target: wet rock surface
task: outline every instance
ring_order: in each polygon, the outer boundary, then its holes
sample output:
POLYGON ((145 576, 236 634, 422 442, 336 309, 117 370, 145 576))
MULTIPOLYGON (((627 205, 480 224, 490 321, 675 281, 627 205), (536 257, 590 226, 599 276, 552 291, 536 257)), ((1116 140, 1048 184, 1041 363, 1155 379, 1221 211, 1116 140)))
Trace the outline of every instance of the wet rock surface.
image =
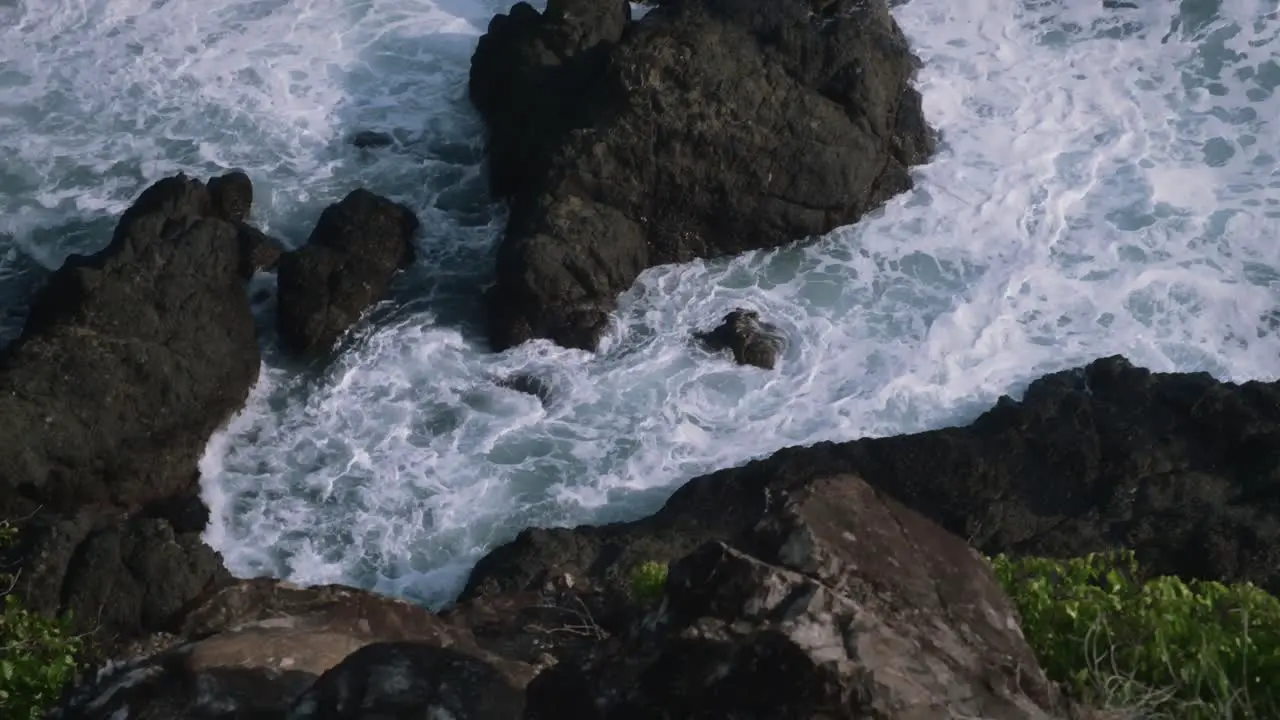
POLYGON ((735 362, 741 365, 751 365, 768 370, 774 369, 784 346, 782 338, 776 327, 760 321, 758 311, 737 309, 727 314, 719 326, 710 331, 696 334, 696 338, 710 351, 730 351, 735 362))
POLYGON ((926 160, 935 144, 910 81, 917 63, 883 0, 839 0, 817 8, 798 0, 693 0, 666 2, 635 23, 624 1, 553 0, 541 15, 525 2, 494 18, 471 60, 470 97, 488 125, 491 181, 494 194, 511 199, 511 215, 497 259, 497 283, 488 296, 491 344, 499 350, 537 337, 567 346, 594 350, 616 298, 647 267, 777 246, 849 224, 912 184, 906 168, 926 160))
POLYGON ((293 351, 303 353, 326 351, 373 305, 385 298, 395 274, 414 260, 413 238, 420 222, 409 208, 360 188, 325 210, 304 247, 283 254, 279 259, 277 326, 282 342, 293 351))

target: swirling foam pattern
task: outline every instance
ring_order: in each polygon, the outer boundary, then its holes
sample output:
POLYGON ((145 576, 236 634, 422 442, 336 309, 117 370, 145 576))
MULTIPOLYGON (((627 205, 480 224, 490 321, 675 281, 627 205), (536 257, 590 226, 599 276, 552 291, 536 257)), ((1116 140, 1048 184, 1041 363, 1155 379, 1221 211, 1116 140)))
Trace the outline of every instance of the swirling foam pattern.
POLYGON ((1276 0, 1186 0, 1122 10, 1063 0, 914 0, 894 10, 925 63, 920 79, 927 114, 945 135, 937 161, 917 171, 918 187, 860 224, 833 233, 814 245, 650 271, 623 300, 610 336, 595 356, 536 343, 498 355, 486 353, 475 314, 503 213, 485 197, 480 169, 482 129, 465 101, 466 63, 498 0, 0 0, 0 291, 104 240, 116 214, 150 180, 178 168, 205 175, 238 166, 252 174, 261 194, 256 221, 291 243, 302 242, 321 207, 360 184, 415 206, 425 221, 419 262, 398 284, 396 297, 346 340, 339 360, 325 369, 294 367, 276 355, 264 306, 265 372, 246 409, 211 442, 201 470, 215 520, 207 536, 240 575, 272 574, 305 583, 348 582, 436 604, 450 599, 479 554, 528 525, 572 524, 634 517, 654 509, 682 480, 793 445, 915 431, 965 421, 1038 375, 1118 352, 1156 370, 1204 370, 1232 381, 1280 376, 1280 339, 1264 316, 1277 307, 1280 227, 1280 9, 1276 0), (705 356, 687 337, 735 306, 751 306, 784 328, 789 343, 779 369, 771 374, 705 356), (554 386, 550 403, 496 386, 491 378, 516 371, 542 374, 554 386), (387 151, 360 151, 343 140, 361 128, 391 132, 399 143, 387 151))

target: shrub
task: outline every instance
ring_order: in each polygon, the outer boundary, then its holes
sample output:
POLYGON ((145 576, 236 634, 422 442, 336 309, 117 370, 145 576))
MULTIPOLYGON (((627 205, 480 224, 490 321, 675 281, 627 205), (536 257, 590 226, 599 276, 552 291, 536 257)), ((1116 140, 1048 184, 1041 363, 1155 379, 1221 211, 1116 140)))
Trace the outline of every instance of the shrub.
POLYGON ((631 595, 634 600, 646 606, 656 605, 660 602, 665 594, 668 574, 668 564, 652 561, 647 561, 633 568, 630 577, 630 585, 631 595))
POLYGON ((1128 551, 1067 560, 995 557, 991 565, 1021 616, 1023 633, 1050 678, 1063 683, 1089 705, 1106 708, 1142 706, 1148 715, 1195 719, 1280 717, 1280 600, 1249 583, 1229 585, 1162 577, 1140 582, 1135 557, 1128 551))
MULTIPOLYGON (((43 717, 46 711, 56 703, 67 680, 74 676, 82 641, 69 630, 70 617, 51 619, 23 608, 15 595, 9 593, 16 581, 15 575, 0 572, 0 592, 3 596, 0 611, 0 717, 10 720, 32 720, 43 717)), ((0 520, 0 548, 13 541, 16 532, 9 523, 0 520)))

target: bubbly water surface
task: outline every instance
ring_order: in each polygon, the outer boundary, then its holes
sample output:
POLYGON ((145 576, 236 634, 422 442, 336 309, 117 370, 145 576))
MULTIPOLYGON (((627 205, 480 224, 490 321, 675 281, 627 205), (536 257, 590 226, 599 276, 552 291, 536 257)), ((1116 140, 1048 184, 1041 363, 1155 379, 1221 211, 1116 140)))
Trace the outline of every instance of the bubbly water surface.
POLYGON ((916 173, 918 187, 866 220, 811 245, 650 271, 623 299, 609 337, 596 355, 534 343, 497 355, 486 351, 477 311, 504 214, 486 195, 481 170, 483 129, 464 96, 469 57, 499 0, 0 0, 0 304, 5 334, 13 336, 32 288, 68 254, 104 245, 117 215, 149 182, 178 169, 203 176, 243 167, 258 187, 254 221, 293 246, 304 241, 321 208, 359 185, 412 205, 424 221, 419 260, 328 367, 300 366, 280 358, 270 326, 270 300, 261 309, 265 371, 245 410, 211 442, 201 470, 214 520, 206 535, 236 573, 354 584, 438 605, 452 597, 479 555, 524 527, 635 518, 656 508, 681 481, 789 446, 910 432, 969 421, 1003 393, 1016 394, 1034 377, 1117 352, 1156 370, 1208 371, 1225 380, 1273 379, 1280 375, 1280 339, 1267 319, 1280 291, 1280 10, 1277 0, 1150 2, 1133 9, 1062 0, 914 0, 894 10, 925 64, 919 79, 928 117, 944 134, 938 159, 916 173), (774 373, 738 367, 700 351, 687 338, 738 305, 754 308, 786 331, 788 350, 774 373), (549 403, 494 385, 493 378, 517 371, 542 375, 554 386, 549 403), (346 140, 360 129, 390 132, 395 147, 360 151, 346 140))

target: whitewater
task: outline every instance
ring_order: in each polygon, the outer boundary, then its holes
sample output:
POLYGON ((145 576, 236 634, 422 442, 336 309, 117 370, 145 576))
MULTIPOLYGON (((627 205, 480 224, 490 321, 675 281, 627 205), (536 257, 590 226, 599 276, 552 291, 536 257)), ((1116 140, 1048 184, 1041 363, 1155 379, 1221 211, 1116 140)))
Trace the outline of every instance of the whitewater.
POLYGON ((327 363, 293 361, 279 353, 272 325, 271 275, 253 280, 265 364, 246 408, 211 441, 201 465, 203 494, 213 514, 206 538, 237 575, 357 585, 436 606, 453 598, 478 556, 525 528, 631 519, 652 512, 682 481, 790 446, 912 432, 969 422, 1004 393, 1016 396, 1033 378, 1116 352, 1157 371, 1204 371, 1232 381, 1280 378, 1280 100, 1280 0, 1186 0, 1107 9, 1100 0, 911 0, 893 10, 924 63, 918 79, 927 117, 942 134, 937 159, 915 171, 916 188, 860 222, 811 243, 723 260, 652 269, 624 296, 600 351, 592 354, 535 342, 497 355, 487 350, 479 308, 505 212, 486 195, 482 125, 465 98, 469 58, 492 15, 509 7, 499 0, 0 0, 0 336, 15 336, 32 290, 69 254, 103 247, 120 212, 150 183, 179 169, 200 178, 242 167, 257 186, 252 221, 293 248, 304 241, 322 209, 359 185, 410 205, 423 221, 416 263, 327 363), (734 307, 751 307, 782 328, 788 344, 777 371, 765 372, 708 355, 688 340, 734 307), (512 371, 541 375, 554 387, 549 403, 493 384, 512 371), (348 138, 364 129, 391 134, 393 147, 360 150, 348 138))

